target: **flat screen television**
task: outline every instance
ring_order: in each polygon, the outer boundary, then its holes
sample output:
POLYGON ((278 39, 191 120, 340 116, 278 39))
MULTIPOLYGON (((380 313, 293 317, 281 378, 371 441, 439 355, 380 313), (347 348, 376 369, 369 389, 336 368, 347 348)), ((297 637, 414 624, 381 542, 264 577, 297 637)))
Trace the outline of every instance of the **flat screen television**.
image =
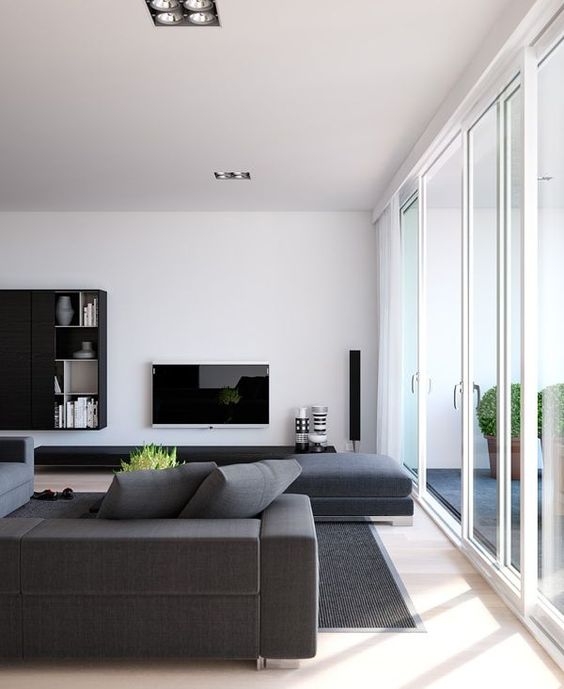
POLYGON ((269 364, 265 362, 201 362, 179 363, 154 362, 152 366, 152 427, 213 428, 250 428, 269 425, 269 364))

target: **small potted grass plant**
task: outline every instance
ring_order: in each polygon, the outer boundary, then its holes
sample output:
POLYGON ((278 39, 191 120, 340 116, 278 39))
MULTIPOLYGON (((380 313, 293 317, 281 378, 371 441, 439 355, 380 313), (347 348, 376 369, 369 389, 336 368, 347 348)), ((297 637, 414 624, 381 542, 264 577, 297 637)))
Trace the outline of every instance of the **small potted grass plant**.
POLYGON ((131 452, 128 460, 122 460, 120 467, 119 472, 128 472, 142 470, 156 470, 172 468, 178 466, 176 447, 172 448, 166 448, 161 445, 152 444, 144 444, 142 448, 137 448, 131 452))

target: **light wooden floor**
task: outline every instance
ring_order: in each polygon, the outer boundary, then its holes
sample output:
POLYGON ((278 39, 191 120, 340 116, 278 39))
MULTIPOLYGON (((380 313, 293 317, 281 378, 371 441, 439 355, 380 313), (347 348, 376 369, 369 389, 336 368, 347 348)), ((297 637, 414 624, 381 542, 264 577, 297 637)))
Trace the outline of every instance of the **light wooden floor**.
MULTIPOLYGON (((102 663, 52 662, 0 665, 0 689, 65 689, 69 688, 116 689, 252 689, 257 686, 278 689, 345 689, 352 687, 383 689, 557 689, 564 686, 563 674, 468 562, 421 510, 417 508, 414 527, 379 526, 379 532, 426 626, 427 633, 379 634, 319 634, 319 653, 315 659, 303 662, 300 670, 275 670, 257 673, 251 662, 185 661, 108 662, 102 663)), ((112 475, 96 473, 38 474, 36 488, 61 489, 68 485, 76 490, 91 491, 104 490, 112 475)))

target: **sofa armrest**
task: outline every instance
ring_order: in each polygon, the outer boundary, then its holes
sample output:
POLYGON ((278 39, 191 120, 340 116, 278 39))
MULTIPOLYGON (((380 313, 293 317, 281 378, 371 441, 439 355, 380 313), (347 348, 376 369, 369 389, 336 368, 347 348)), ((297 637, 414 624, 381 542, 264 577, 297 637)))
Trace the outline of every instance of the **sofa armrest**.
POLYGON ((263 658, 284 659, 312 658, 316 653, 318 618, 318 556, 315 526, 309 498, 305 495, 284 494, 275 500, 263 513, 261 523, 260 549, 261 555, 261 628, 260 653, 263 658))
POLYGON ((32 437, 5 437, 0 439, 0 462, 23 463, 34 466, 34 443, 32 437))

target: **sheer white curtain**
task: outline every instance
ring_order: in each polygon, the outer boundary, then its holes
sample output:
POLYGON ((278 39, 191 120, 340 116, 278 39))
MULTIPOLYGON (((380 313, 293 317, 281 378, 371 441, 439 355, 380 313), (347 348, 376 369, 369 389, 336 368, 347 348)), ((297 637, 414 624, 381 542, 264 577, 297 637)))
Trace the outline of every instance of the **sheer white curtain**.
POLYGON ((399 203, 396 194, 376 222, 377 244, 378 297, 378 343, 377 396, 376 443, 378 453, 389 455, 397 461, 401 463, 402 375, 401 299, 401 256, 399 203))

